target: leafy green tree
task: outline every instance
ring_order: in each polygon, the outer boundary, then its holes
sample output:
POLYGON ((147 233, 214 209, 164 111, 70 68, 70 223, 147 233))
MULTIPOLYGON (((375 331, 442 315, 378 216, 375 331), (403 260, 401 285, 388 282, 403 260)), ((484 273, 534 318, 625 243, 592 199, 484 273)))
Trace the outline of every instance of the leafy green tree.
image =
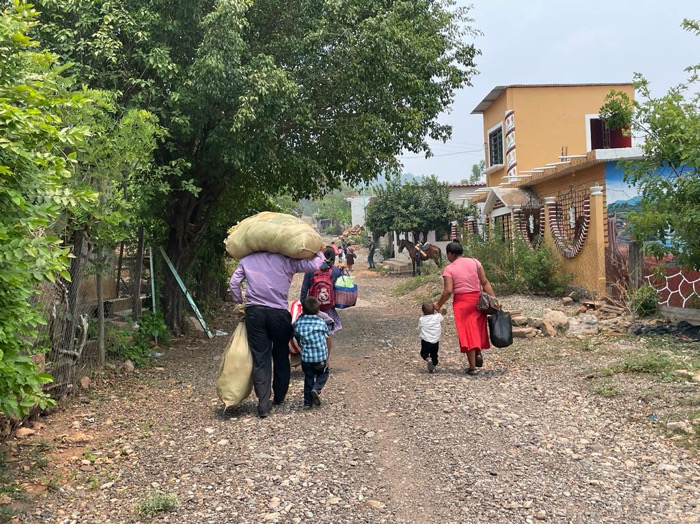
MULTIPOLYGON (((194 265, 214 214, 227 211, 233 224, 249 187, 268 197, 283 191, 296 199, 325 193, 346 183, 356 185, 400 168, 396 157, 401 151, 428 152, 426 137, 440 140, 449 139, 451 128, 438 122, 436 117, 450 105, 456 90, 470 83, 478 50, 465 40, 473 34, 467 9, 451 9, 455 2, 355 0, 266 0, 255 2, 240 0, 132 0, 117 5, 110 2, 39 0, 45 22, 43 36, 52 48, 84 67, 82 75, 90 87, 120 91, 120 103, 153 110, 168 133, 156 155, 156 167, 167 172, 169 191, 166 198, 156 200, 149 209, 164 223, 166 249, 175 266, 184 273, 194 265)), ((183 302, 174 280, 168 274, 165 287, 165 305, 168 323, 179 328, 183 302)))
POLYGON ((51 234, 56 222, 66 209, 74 208, 92 195, 70 190, 68 183, 76 154, 67 152, 82 142, 86 131, 83 127, 65 125, 60 116, 70 107, 78 110, 86 104, 82 93, 72 94, 65 91, 66 80, 61 77, 62 68, 58 66, 56 56, 39 49, 37 42, 28 36, 33 30, 37 13, 25 3, 16 1, 3 8, 0 20, 0 175, 0 320, 0 411, 7 415, 19 417, 26 414, 35 403, 44 408, 51 402, 41 389, 42 385, 51 381, 49 373, 39 373, 29 354, 46 350, 37 339, 37 326, 45 322, 32 301, 44 286, 54 281, 59 274, 67 278, 68 250, 61 247, 61 239, 51 234))
MULTIPOLYGON (((645 243, 646 249, 660 256, 667 252, 673 253, 678 263, 684 267, 700 269, 700 163, 700 94, 698 90, 700 63, 686 68, 690 75, 688 81, 672 88, 663 96, 656 98, 651 95, 648 81, 640 75, 636 75, 636 88, 639 98, 633 101, 625 93, 613 91, 599 112, 611 128, 629 128, 631 132, 643 135, 644 160, 624 162, 625 180, 639 188, 643 197, 641 212, 629 214, 634 237, 642 242, 653 238, 659 241, 645 243)), ((685 19, 683 28, 700 36, 700 21, 685 19)))
POLYGON ((327 219, 331 221, 332 226, 334 226, 335 230, 339 230, 346 226, 350 225, 351 221, 351 206, 347 199, 351 192, 347 190, 343 191, 338 190, 327 195, 317 202, 318 208, 315 214, 318 219, 327 219))
MULTIPOLYGON (((98 311, 102 312, 102 277, 111 261, 109 256, 120 241, 135 237, 144 199, 137 199, 130 196, 149 187, 148 168, 157 145, 156 141, 159 131, 153 115, 144 110, 132 109, 122 115, 118 114, 115 94, 107 91, 84 90, 83 94, 88 103, 78 108, 68 107, 61 116, 67 124, 89 130, 89 139, 75 145, 73 149, 76 159, 69 185, 72 190, 100 195, 69 210, 64 218, 65 230, 61 235, 72 244, 76 256, 71 259, 70 271, 72 284, 69 288, 67 309, 61 317, 57 315, 52 329, 54 333, 63 332, 60 340, 55 340, 51 360, 54 365, 54 376, 60 383, 69 380, 76 362, 61 356, 67 347, 70 351, 74 338, 77 319, 76 310, 76 297, 81 278, 88 273, 95 273, 98 292, 98 311), (89 242, 92 250, 89 267, 85 267, 88 259, 79 255, 83 245, 89 242)), ((104 365, 104 319, 101 313, 98 320, 100 332, 100 361, 104 365)))
POLYGON ((401 185, 400 179, 391 179, 383 186, 375 187, 376 195, 367 207, 367 226, 375 234, 382 235, 391 231, 402 233, 410 232, 418 239, 421 234, 424 240, 430 230, 438 234, 449 232, 452 220, 464 220, 475 211, 473 206, 466 205, 458 206, 449 199, 449 185, 440 182, 435 175, 422 178, 421 183, 413 182, 401 185))
POLYGON ((486 161, 482 160, 478 163, 472 165, 470 177, 461 180, 461 184, 472 184, 480 182, 482 178, 483 172, 485 169, 485 162, 486 161))

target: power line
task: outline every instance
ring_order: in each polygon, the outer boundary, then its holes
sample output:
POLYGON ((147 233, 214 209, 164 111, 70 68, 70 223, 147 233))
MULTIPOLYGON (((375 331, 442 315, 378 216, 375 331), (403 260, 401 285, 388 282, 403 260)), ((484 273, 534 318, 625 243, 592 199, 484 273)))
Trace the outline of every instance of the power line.
POLYGON ((483 152, 483 149, 479 149, 477 150, 463 151, 451 153, 437 154, 432 155, 426 158, 424 155, 420 155, 408 157, 406 156, 400 155, 399 158, 404 159, 420 159, 418 158, 426 159, 436 157, 440 157, 460 155, 464 154, 479 153, 483 152))

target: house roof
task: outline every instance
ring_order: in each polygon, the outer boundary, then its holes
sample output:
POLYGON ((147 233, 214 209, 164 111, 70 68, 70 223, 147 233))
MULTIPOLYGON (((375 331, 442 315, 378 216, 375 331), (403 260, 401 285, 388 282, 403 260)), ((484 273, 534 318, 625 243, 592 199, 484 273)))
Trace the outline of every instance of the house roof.
POLYGON ((527 189, 513 188, 493 187, 487 197, 483 213, 487 214, 491 212, 498 198, 506 207, 511 208, 514 206, 522 206, 531 202, 536 203, 541 203, 540 199, 534 191, 527 189))
POLYGON ((629 82, 616 82, 611 83, 586 83, 552 84, 514 84, 498 86, 494 87, 478 105, 472 110, 471 114, 483 114, 488 107, 507 89, 512 88, 537 88, 560 87, 580 87, 603 86, 629 86, 633 84, 629 82))
POLYGON ((484 182, 480 182, 476 183, 448 183, 448 187, 451 188, 475 188, 486 187, 486 183, 484 182))

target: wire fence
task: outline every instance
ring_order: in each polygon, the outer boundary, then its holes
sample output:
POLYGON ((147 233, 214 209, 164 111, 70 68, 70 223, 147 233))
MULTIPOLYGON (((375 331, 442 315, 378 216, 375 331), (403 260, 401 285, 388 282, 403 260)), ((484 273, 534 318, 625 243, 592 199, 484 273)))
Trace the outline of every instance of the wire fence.
POLYGON ((116 250, 100 252, 94 249, 85 232, 79 232, 74 235, 71 250, 70 281, 59 277, 54 284, 45 284, 33 298, 34 304, 42 314, 46 322, 40 329, 35 345, 37 351, 46 350, 45 356, 36 358, 54 377, 54 382, 45 388, 54 398, 60 398, 70 392, 81 377, 102 364, 120 351, 120 346, 128 342, 126 334, 139 314, 143 302, 150 298, 150 277, 149 262, 138 242, 123 242, 116 250), (101 314, 104 319, 104 330, 99 329, 101 314))

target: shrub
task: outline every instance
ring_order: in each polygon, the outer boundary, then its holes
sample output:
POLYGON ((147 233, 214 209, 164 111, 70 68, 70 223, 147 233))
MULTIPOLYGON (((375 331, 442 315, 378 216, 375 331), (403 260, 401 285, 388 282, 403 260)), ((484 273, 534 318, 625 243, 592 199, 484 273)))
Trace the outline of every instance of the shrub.
POLYGON ((521 239, 508 240, 492 231, 487 240, 483 240, 475 235, 470 236, 464 245, 465 251, 465 256, 475 257, 482 263, 488 278, 497 293, 533 293, 559 296, 563 294, 566 287, 572 279, 574 275, 564 273, 560 259, 553 254, 548 245, 544 244, 537 250, 533 250, 528 243, 521 239))
POLYGON ((650 316, 655 314, 658 309, 658 291, 649 285, 644 285, 635 290, 631 290, 627 296, 627 303, 630 311, 640 317, 650 316))
POLYGON ((117 357, 130 360, 138 367, 144 366, 148 361, 148 356, 153 350, 152 343, 156 342, 168 346, 170 339, 170 334, 161 313, 154 315, 150 312, 145 312, 138 321, 138 328, 135 332, 130 329, 117 330, 110 330, 106 338, 111 341, 108 347, 108 351, 117 357))

